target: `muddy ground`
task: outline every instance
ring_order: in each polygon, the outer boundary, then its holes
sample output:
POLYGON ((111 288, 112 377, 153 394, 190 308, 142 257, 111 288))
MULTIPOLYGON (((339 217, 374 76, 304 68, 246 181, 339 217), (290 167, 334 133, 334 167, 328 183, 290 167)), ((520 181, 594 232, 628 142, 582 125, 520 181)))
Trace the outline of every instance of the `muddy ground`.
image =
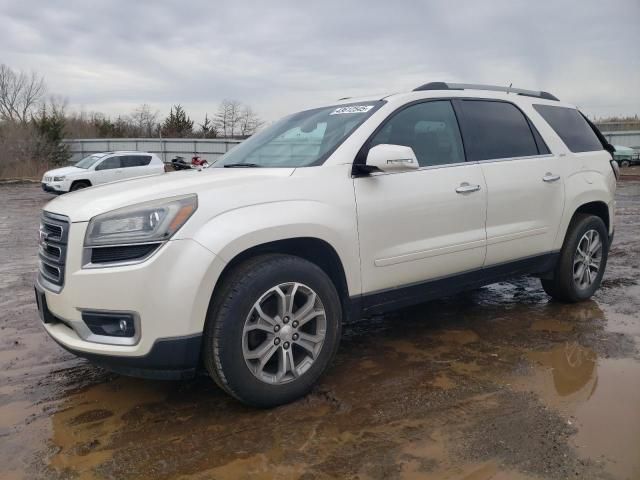
POLYGON ((147 478, 220 479, 243 478, 356 478, 493 479, 640 478, 640 181, 623 181, 618 191, 618 226, 603 286, 592 301, 571 306, 550 301, 534 278, 499 284, 378 318, 364 319, 345 327, 345 336, 336 362, 309 396, 292 404, 268 411, 251 410, 222 394, 206 376, 189 382, 166 382, 131 379, 106 372, 60 349, 42 330, 34 304, 32 286, 35 271, 39 209, 51 198, 34 185, 0 185, 0 478, 147 478))

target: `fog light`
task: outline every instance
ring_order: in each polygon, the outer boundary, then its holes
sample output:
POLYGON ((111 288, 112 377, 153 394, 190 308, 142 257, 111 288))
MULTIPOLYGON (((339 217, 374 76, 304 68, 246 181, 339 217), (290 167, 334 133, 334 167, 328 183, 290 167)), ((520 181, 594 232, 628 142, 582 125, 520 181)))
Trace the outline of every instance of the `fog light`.
POLYGON ((133 315, 125 313, 91 312, 83 312, 82 315, 83 320, 91 332, 97 335, 119 337, 135 337, 135 324, 133 315))

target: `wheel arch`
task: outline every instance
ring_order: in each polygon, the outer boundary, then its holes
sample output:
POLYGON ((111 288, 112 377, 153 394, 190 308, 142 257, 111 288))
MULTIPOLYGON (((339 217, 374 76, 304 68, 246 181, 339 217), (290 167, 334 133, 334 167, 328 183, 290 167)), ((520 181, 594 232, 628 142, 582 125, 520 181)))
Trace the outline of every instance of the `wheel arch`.
POLYGON ((73 180, 69 188, 70 190, 74 187, 73 186, 79 183, 85 183, 89 185, 87 186, 92 186, 92 184, 90 180, 86 179, 75 179, 77 180, 73 180))
POLYGON ((279 254, 290 255, 302 258, 314 264, 324 271, 334 284, 341 300, 344 315, 348 315, 351 309, 348 284, 344 266, 338 253, 332 245, 325 240, 315 237, 294 237, 275 240, 255 245, 239 252, 228 261, 218 278, 213 288, 212 297, 218 290, 225 279, 234 268, 249 259, 260 255, 271 254, 279 254))
POLYGON ((609 208, 607 204, 603 201, 592 201, 583 204, 577 208, 572 216, 572 220, 578 214, 590 214, 598 217, 602 219, 605 224, 606 228, 609 233, 610 229, 610 221, 609 208))
POLYGON ((556 238, 555 249, 559 251, 565 243, 570 226, 575 217, 580 214, 589 214, 594 215, 602 219, 609 234, 612 234, 612 216, 613 202, 607 203, 603 198, 595 199, 588 199, 578 202, 572 207, 566 211, 566 215, 563 219, 561 228, 556 238))

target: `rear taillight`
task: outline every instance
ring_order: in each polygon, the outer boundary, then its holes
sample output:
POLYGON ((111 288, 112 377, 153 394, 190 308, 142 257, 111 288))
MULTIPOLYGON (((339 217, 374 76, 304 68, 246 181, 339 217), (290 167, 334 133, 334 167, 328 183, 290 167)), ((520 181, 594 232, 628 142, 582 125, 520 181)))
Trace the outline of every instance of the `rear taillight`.
POLYGON ((620 169, 618 164, 615 160, 611 160, 610 162, 612 169, 613 169, 616 180, 619 180, 620 176, 620 169))

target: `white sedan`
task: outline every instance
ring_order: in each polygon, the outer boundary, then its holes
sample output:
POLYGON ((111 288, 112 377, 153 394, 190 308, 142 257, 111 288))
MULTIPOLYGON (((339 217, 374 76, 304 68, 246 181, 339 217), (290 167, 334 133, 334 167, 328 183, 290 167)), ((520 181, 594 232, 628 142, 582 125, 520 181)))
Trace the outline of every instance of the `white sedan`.
POLYGON ((42 179, 42 189, 48 192, 64 193, 92 186, 131 178, 164 173, 164 164, 158 156, 152 153, 132 151, 117 151, 92 154, 84 158, 72 166, 64 167, 45 172, 42 179))

